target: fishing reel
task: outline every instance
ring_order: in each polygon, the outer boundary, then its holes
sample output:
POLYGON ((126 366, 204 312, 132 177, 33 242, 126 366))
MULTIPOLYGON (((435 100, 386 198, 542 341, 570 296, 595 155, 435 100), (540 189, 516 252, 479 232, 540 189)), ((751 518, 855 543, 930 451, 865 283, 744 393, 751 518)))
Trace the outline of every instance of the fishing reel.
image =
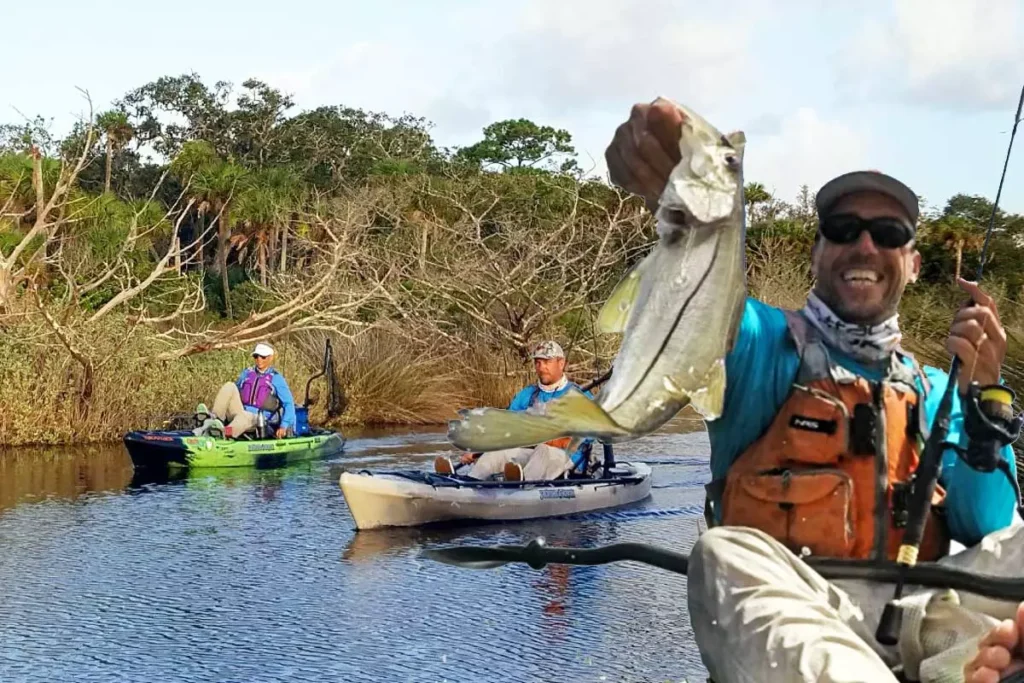
POLYGON ((968 445, 966 449, 957 449, 961 456, 970 467, 981 472, 991 472, 1000 467, 1003 460, 1000 456, 1000 450, 1018 439, 1024 420, 1024 415, 1019 413, 1014 416, 1013 403, 1016 397, 1012 390, 1001 384, 982 386, 975 382, 971 382, 966 396, 963 400, 964 429, 968 437, 968 445))

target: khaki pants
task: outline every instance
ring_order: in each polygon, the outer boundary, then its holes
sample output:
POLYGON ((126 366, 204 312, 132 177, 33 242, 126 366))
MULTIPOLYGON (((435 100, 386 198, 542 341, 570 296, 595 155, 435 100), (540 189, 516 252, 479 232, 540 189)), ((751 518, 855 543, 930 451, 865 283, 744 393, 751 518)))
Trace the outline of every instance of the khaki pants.
POLYGON ((212 412, 215 416, 231 428, 233 439, 256 426, 257 416, 245 410, 242 401, 238 388, 232 381, 222 385, 213 403, 212 412))
MULTIPOLYGON (((1014 617, 1017 604, 954 591, 906 586, 902 627, 897 647, 885 648, 873 638, 885 603, 892 598, 894 585, 856 580, 827 581, 783 545, 761 531, 744 527, 718 527, 708 530, 697 541, 689 558, 688 603, 694 634, 704 663, 715 683, 792 683, 796 682, 849 683, 897 681, 890 669, 901 662, 907 679, 929 683, 963 682, 963 665, 976 654, 978 639, 1001 620, 1014 617)), ((944 565, 996 576, 1019 577, 1024 569, 1024 526, 1018 524, 988 535, 976 546, 939 561, 944 565)))
POLYGON ((480 456, 469 471, 468 476, 478 479, 486 479, 502 471, 507 462, 516 462, 522 466, 524 480, 552 480, 563 474, 573 465, 565 450, 545 444, 541 444, 535 447, 505 449, 486 453, 480 456))

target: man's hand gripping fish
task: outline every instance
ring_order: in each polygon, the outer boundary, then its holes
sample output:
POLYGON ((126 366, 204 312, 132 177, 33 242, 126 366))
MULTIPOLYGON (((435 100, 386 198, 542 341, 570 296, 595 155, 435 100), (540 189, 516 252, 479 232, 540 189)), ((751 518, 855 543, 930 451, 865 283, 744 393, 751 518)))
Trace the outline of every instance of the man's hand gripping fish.
POLYGON ((745 213, 742 172, 745 137, 741 131, 724 136, 695 112, 680 106, 684 117, 679 143, 681 161, 673 170, 661 196, 656 216, 659 239, 652 252, 619 283, 599 314, 598 327, 603 333, 624 332, 623 342, 613 364, 613 375, 594 402, 575 389, 527 413, 488 408, 460 411, 461 419, 449 422, 448 440, 459 449, 481 452, 532 445, 569 435, 575 439, 568 452, 575 450, 580 439, 590 437, 609 443, 633 439, 656 430, 690 403, 707 421, 721 415, 726 381, 724 363, 743 310, 745 298, 745 213))

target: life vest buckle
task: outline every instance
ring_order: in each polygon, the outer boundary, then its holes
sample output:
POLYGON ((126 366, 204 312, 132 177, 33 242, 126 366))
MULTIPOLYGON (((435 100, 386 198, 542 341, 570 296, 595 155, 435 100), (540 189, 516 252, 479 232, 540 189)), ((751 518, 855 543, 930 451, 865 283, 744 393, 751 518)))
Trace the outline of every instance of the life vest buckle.
POLYGON ((855 455, 875 455, 878 441, 878 416, 874 406, 867 403, 859 403, 854 406, 850 427, 851 453, 855 455))
POLYGON ((898 529, 906 526, 909 521, 909 504, 912 487, 911 482, 895 482, 892 487, 892 516, 893 526, 898 529))

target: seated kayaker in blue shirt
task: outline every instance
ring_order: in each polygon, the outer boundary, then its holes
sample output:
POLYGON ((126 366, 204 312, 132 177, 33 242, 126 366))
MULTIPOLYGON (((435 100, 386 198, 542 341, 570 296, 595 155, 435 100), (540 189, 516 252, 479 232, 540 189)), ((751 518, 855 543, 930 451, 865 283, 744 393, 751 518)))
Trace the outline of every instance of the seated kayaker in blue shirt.
MULTIPOLYGON (((474 463, 466 475, 475 479, 487 479, 502 472, 506 480, 550 480, 560 477, 572 469, 580 467, 588 457, 592 446, 592 440, 584 440, 571 456, 565 451, 571 440, 568 436, 531 447, 505 449, 482 454, 464 453, 459 462, 464 465, 474 463)), ((565 376, 566 357, 562 348, 556 341, 543 341, 536 346, 532 354, 538 382, 522 389, 514 396, 507 409, 513 411, 523 411, 561 396, 572 387, 581 388, 565 376)), ((435 471, 442 474, 451 474, 454 470, 451 461, 442 455, 435 460, 435 471)), ((588 390, 585 395, 594 398, 588 390)))
MULTIPOLYGON (((262 342, 257 344, 252 354, 254 365, 243 369, 235 382, 224 383, 218 393, 213 404, 212 417, 204 421, 203 426, 194 431, 198 434, 221 434, 227 438, 237 438, 257 426, 257 416, 261 414, 268 425, 273 428, 277 439, 283 438, 294 431, 296 423, 295 403, 289 387, 284 377, 272 367, 275 350, 268 344, 262 342)), ((197 414, 207 413, 206 407, 201 403, 197 408, 197 414)))
MULTIPOLYGON (((1023 664, 1020 632, 998 623, 1016 617, 1024 628, 1024 607, 962 592, 907 588, 898 649, 880 646, 874 637, 884 605, 893 595, 893 585, 866 580, 827 581, 801 557, 895 561, 907 522, 910 482, 950 376, 938 368, 922 367, 901 346, 898 308, 905 287, 919 278, 922 257, 915 244, 920 199, 904 183, 874 170, 843 174, 823 185, 815 196, 819 224, 810 256, 814 286, 800 310, 784 310, 749 297, 725 362, 727 382, 722 415, 707 424, 711 447, 707 516, 709 527, 689 553, 687 600, 696 643, 714 681, 896 681, 893 670, 901 667, 910 681, 993 680, 1023 664)), ((1020 500, 1013 449, 1008 445, 996 451, 1002 468, 987 472, 970 467, 948 445, 918 558, 981 574, 1018 578, 1024 562, 1024 526, 1014 522, 1020 500), (950 556, 951 540, 968 548, 950 556)), ((678 143, 684 114, 669 101, 635 105, 630 121, 620 126, 607 153, 611 180, 655 205, 680 154, 678 143)), ((996 401, 1010 397, 1000 386, 1007 339, 993 299, 975 284, 961 279, 960 288, 973 301, 956 311, 945 346, 963 362, 945 443, 967 448, 962 402, 973 379, 996 401)))

